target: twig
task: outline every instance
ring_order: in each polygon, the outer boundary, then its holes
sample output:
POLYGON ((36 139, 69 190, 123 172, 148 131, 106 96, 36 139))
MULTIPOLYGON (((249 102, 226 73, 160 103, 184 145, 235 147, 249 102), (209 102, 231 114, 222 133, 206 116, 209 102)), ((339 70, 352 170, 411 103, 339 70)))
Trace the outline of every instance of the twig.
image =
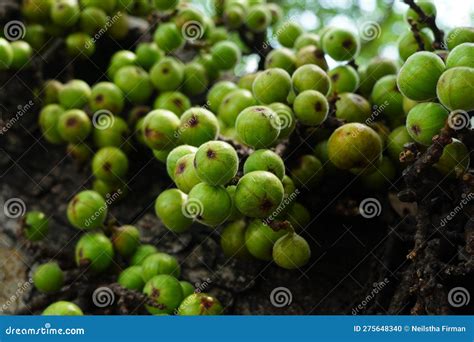
POLYGON ((429 16, 425 14, 421 7, 416 4, 414 0, 403 0, 408 5, 419 15, 420 21, 426 23, 433 33, 435 37, 435 40, 432 46, 436 49, 441 49, 446 50, 444 42, 444 32, 437 27, 435 16, 429 16))
POLYGON ((409 21, 410 27, 416 41, 418 45, 418 51, 424 51, 425 49, 424 43, 419 31, 417 23, 411 19, 407 20, 409 21))

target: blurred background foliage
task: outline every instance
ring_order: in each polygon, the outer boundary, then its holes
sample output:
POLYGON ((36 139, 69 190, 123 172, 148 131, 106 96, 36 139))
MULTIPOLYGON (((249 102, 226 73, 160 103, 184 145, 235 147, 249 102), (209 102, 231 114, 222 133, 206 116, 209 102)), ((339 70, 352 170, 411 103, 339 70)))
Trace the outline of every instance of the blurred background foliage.
MULTIPOLYGON (((377 23, 379 28, 377 32, 370 34, 375 34, 376 38, 371 40, 362 40, 361 54, 357 59, 357 64, 363 64, 373 57, 379 55, 393 59, 398 59, 397 40, 402 33, 410 29, 404 19, 404 14, 408 7, 402 0, 272 0, 271 2, 279 4, 284 12, 284 20, 294 20, 302 24, 307 31, 316 32, 327 26, 335 26, 348 28, 355 32, 359 32, 371 22, 377 23)), ((438 9, 437 23, 440 28, 446 30, 460 26, 472 26, 474 22, 474 0, 432 0, 438 9)), ((209 13, 213 11, 213 0, 191 0, 209 13)), ((256 62, 251 56, 246 62, 255 66, 256 62)), ((278 46, 276 39, 270 39, 272 47, 278 46)), ((335 66, 336 62, 329 60, 329 66, 335 66)), ((272 37, 272 32, 269 32, 269 37, 272 37)))

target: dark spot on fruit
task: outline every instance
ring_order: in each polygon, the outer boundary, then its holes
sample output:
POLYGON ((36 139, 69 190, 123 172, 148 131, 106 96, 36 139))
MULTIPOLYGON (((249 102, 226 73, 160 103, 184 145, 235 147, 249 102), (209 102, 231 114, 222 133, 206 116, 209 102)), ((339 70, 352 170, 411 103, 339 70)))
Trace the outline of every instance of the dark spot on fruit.
POLYGON ((416 135, 419 135, 421 132, 421 128, 417 125, 413 125, 411 128, 413 133, 416 135))
POLYGON ((158 139, 163 136, 162 135, 160 132, 159 132, 149 128, 145 128, 144 133, 144 134, 147 138, 154 139, 158 139))
POLYGON ((324 53, 323 51, 316 48, 313 53, 314 56, 319 59, 324 58, 324 53))
POLYGON ((106 172, 110 172, 112 168, 112 166, 110 162, 105 162, 102 167, 106 172))
POLYGON ((166 67, 162 69, 163 74, 168 74, 169 73, 169 69, 166 67))
POLYGON ((98 103, 102 103, 104 99, 104 96, 101 94, 100 94, 95 97, 95 101, 98 103))
POLYGON ((77 122, 76 118, 69 118, 66 122, 66 126, 68 127, 72 127, 76 125, 77 123, 77 122))
POLYGON ((201 215, 196 215, 196 219, 199 220, 203 220, 203 216, 201 215))
POLYGON ((322 110, 322 103, 318 101, 318 102, 315 103, 315 109, 318 113, 319 112, 322 110))
POLYGON ((230 102, 230 98, 228 98, 224 100, 225 105, 226 104, 230 102))
POLYGON ((79 264, 80 267, 86 267, 90 265, 91 263, 91 261, 87 258, 80 257, 79 264))
POLYGON ((339 78, 339 74, 333 74, 331 77, 331 78, 333 81, 337 81, 339 78))
POLYGON ((176 106, 181 108, 183 105, 182 101, 179 99, 173 99, 173 102, 176 106))
POLYGON ((157 300, 160 295, 160 290, 156 288, 153 288, 151 293, 150 296, 151 298, 157 300))
POLYGON ((265 212, 266 212, 272 209, 273 207, 273 202, 268 199, 264 199, 261 204, 260 207, 261 210, 265 212))
POLYGON ((256 106, 255 111, 260 112, 266 111, 265 110, 265 108, 261 107, 257 107, 256 106))
POLYGON ((144 134, 146 137, 150 137, 153 133, 153 131, 151 129, 147 128, 145 128, 144 133, 144 134))
POLYGON ((176 174, 181 174, 185 171, 186 167, 186 165, 183 161, 183 163, 179 163, 177 166, 176 170, 176 174))
POLYGON ((206 309, 210 309, 213 305, 214 304, 212 300, 211 300, 207 297, 203 297, 201 300, 201 305, 206 309))
POLYGON ((343 47, 349 49, 347 48, 351 48, 353 44, 352 40, 346 39, 348 40, 343 41, 342 45, 343 47))
POLYGON ((193 114, 190 119, 189 122, 189 126, 192 127, 196 127, 198 125, 199 121, 196 115, 193 114))
POLYGON ((206 153, 206 156, 210 159, 214 159, 216 156, 216 152, 211 149, 208 149, 206 153))

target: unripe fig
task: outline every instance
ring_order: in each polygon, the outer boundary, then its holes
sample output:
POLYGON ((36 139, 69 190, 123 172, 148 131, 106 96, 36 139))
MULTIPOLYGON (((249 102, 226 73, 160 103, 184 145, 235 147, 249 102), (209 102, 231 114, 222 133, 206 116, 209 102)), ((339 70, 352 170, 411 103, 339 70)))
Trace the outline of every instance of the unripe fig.
POLYGON ((352 93, 358 88, 359 84, 359 76, 356 70, 352 66, 345 65, 339 66, 329 71, 328 75, 331 80, 331 91, 338 94, 347 92, 352 93))
POLYGON ((403 123, 405 115, 403 109, 403 96, 399 90, 397 84, 397 76, 393 75, 383 76, 374 86, 371 97, 373 104, 377 106, 377 112, 382 114, 389 122, 393 126, 397 126, 403 123))
POLYGON ((75 304, 71 302, 63 301, 58 301, 49 305, 42 313, 42 315, 47 316, 82 316, 83 314, 82 310, 75 304))
POLYGON ((293 51, 289 49, 285 48, 278 48, 280 49, 275 49, 270 52, 266 57, 265 62, 265 69, 276 68, 280 68, 286 71, 291 75, 296 68, 296 57, 293 51))
POLYGON ((214 113, 218 113, 218 110, 220 105, 226 96, 228 94, 234 90, 238 88, 236 84, 232 82, 228 81, 221 81, 214 84, 211 88, 207 94, 207 99, 210 110, 214 112, 214 113))
POLYGON ((423 145, 430 145, 434 136, 439 133, 442 127, 444 126, 449 113, 443 106, 437 103, 427 102, 429 103, 421 103, 417 105, 407 114, 406 127, 411 137, 417 142, 423 145))
POLYGON ((447 46, 449 50, 452 50, 457 46, 463 43, 474 43, 474 28, 472 27, 456 27, 458 28, 454 28, 450 31, 448 33, 445 37, 445 39, 447 46))
POLYGON ((327 116, 329 112, 329 105, 324 95, 318 91, 314 90, 305 90, 296 96, 293 106, 294 112, 297 119, 303 124, 309 126, 317 126, 326 120, 327 116))
POLYGON ((170 151, 171 152, 167 155, 166 162, 167 172, 171 179, 173 179, 175 170, 176 168, 177 161, 182 157, 188 154, 194 154, 197 150, 197 148, 193 146, 187 145, 181 145, 170 151))
POLYGON ((311 251, 309 246, 305 239, 298 235, 294 233, 288 233, 275 242, 275 244, 273 247, 273 259, 277 265, 283 268, 288 269, 294 269, 299 268, 305 265, 309 260, 311 256, 311 251))
POLYGON ((336 103, 336 117, 344 120, 347 122, 358 122, 363 123, 367 121, 372 114, 370 104, 365 98, 357 94, 351 93, 343 93, 338 95, 338 99, 336 103))
POLYGON ((297 94, 306 90, 315 90, 320 92, 324 95, 328 94, 330 87, 330 80, 328 76, 323 69, 315 65, 305 65, 300 67, 293 73, 292 80, 293 84, 293 88, 297 94))
POLYGON ((141 266, 142 268, 142 275, 144 280, 147 281, 157 275, 165 274, 170 275, 175 277, 179 277, 181 273, 181 267, 176 258, 168 254, 158 252, 147 257, 143 262, 141 266))
POLYGON ((350 123, 342 126, 335 130, 329 139, 328 144, 328 155, 331 162, 337 167, 341 169, 347 170, 355 168, 365 168, 369 167, 380 160, 382 152, 382 142, 380 136, 371 128, 363 124, 357 123, 350 123))
POLYGON ((194 164, 198 177, 203 181, 213 185, 225 185, 236 176, 238 168, 239 161, 237 153, 231 144, 221 141, 209 141, 199 147, 194 157, 194 164))
POLYGON ((155 203, 155 210, 156 214, 167 228, 173 232, 180 233, 189 229, 192 223, 191 218, 187 217, 183 214, 183 208, 187 199, 187 195, 178 189, 167 189, 158 196, 155 203))
POLYGON ((236 258, 249 259, 251 256, 245 244, 245 235, 247 227, 245 220, 240 220, 231 223, 226 226, 223 230, 221 234, 220 243, 225 256, 232 258, 236 258))
POLYGON ((180 124, 180 120, 172 111, 157 109, 146 115, 143 122, 142 131, 146 144, 151 148, 161 150, 172 148, 176 143, 179 137, 177 133, 180 124))
POLYGON ((235 126, 239 139, 245 144, 254 148, 266 148, 271 146, 276 140, 280 132, 280 124, 278 115, 272 111, 269 107, 261 106, 253 106, 245 109, 238 115, 235 126))
POLYGON ((195 218, 198 222, 211 227, 215 227, 221 224, 230 216, 232 209, 232 199, 224 187, 220 186, 214 186, 203 182, 193 187, 188 196, 188 198, 184 206, 185 215, 195 218))
POLYGON ((129 257, 133 255, 137 249, 140 243, 140 234, 137 228, 131 225, 125 225, 115 229, 112 238, 112 242, 114 246, 115 251, 119 254, 124 257, 129 257))
POLYGON ((167 91, 169 92, 164 92, 159 95, 155 100, 154 105, 153 104, 154 109, 163 109, 168 110, 174 113, 179 117, 181 117, 183 113, 187 110, 191 108, 191 102, 189 98, 181 92, 177 91, 167 91))
POLYGON ((184 112, 180 119, 181 123, 178 132, 180 134, 180 138, 183 143, 195 146, 199 146, 211 140, 216 139, 219 129, 219 125, 216 117, 213 113, 206 109, 198 107, 194 107, 184 112))
POLYGON ((96 273, 102 272, 111 265, 114 254, 113 246, 110 240, 102 233, 86 233, 78 241, 75 248, 75 258, 77 266, 82 267, 86 267, 86 269, 96 273))
POLYGON ((277 38, 279 43, 285 47, 289 48, 293 47, 296 40, 303 32, 303 28, 297 23, 291 20, 290 21, 282 23, 277 30, 277 38))
POLYGON ((467 67, 474 68, 474 43, 464 43, 455 47, 449 54, 446 61, 446 68, 460 67, 462 66, 467 67))
POLYGON ((238 210, 243 214, 250 217, 265 218, 272 214, 279 205, 283 199, 284 191, 281 181, 272 173, 265 171, 254 171, 245 175, 239 180, 235 194, 235 204, 238 210))
POLYGON ((338 28, 332 28, 326 33, 322 39, 322 45, 325 52, 334 59, 338 61, 345 61, 353 59, 358 55, 360 47, 360 43, 358 38, 351 32, 344 29, 338 28))
POLYGON ((150 255, 157 253, 158 251, 155 246, 147 244, 138 247, 136 251, 130 259, 130 265, 141 265, 146 258, 150 255))
POLYGON ((251 255, 260 260, 268 261, 272 260, 272 253, 273 247, 276 241, 288 232, 285 230, 275 230, 258 219, 251 220, 245 233, 245 245, 251 255))
POLYGON ((389 135, 387 141, 387 146, 388 152, 394 161, 399 162, 400 153, 404 151, 404 145, 413 141, 405 125, 395 128, 389 135))
POLYGON ((163 274, 152 277, 144 286, 143 293, 147 295, 153 303, 153 305, 145 305, 146 309, 152 314, 170 314, 178 308, 183 299, 183 294, 181 286, 178 280, 172 276, 163 274))
POLYGON ((64 276, 63 272, 59 266, 56 262, 48 262, 37 267, 33 275, 33 281, 36 288, 40 291, 46 293, 56 292, 56 291, 60 290, 64 283, 64 276))
POLYGON ((453 139, 453 141, 449 144, 444 147, 443 152, 438 162, 433 166, 444 175, 448 175, 453 178, 462 174, 469 168, 470 160, 470 155, 466 145, 457 139, 453 139))
MULTIPOLYGON (((398 42, 398 51, 400 56, 404 61, 408 59, 411 55, 419 51, 419 46, 417 41, 412 31, 410 30, 403 34, 400 38, 398 42)), ((429 33, 428 33, 423 30, 420 30, 419 34, 423 43, 424 51, 434 51, 432 46, 433 40, 429 33)))
POLYGON ((194 186, 201 182, 196 170, 194 163, 194 153, 190 154, 186 154, 177 160, 174 172, 173 179, 175 183, 180 190, 185 193, 189 193, 194 186))
POLYGON ((218 116, 224 123, 230 127, 234 127, 237 118, 240 113, 245 109, 252 106, 256 105, 256 101, 252 94, 249 90, 243 89, 236 89, 229 92, 223 99, 219 106, 218 112, 218 116))
POLYGON ((437 95, 440 102, 446 107, 451 110, 460 110, 469 111, 474 110, 474 102, 472 99, 472 89, 474 82, 474 68, 464 67, 455 67, 449 69, 443 73, 439 79, 437 86, 437 95))
POLYGON ((269 104, 275 102, 285 102, 291 89, 291 77, 285 70, 278 68, 271 68, 260 73, 255 79, 252 87, 254 96, 261 104, 269 104))
POLYGON ((215 298, 205 293, 194 293, 184 299, 180 305, 178 309, 177 314, 181 316, 212 315, 220 315, 224 310, 220 302, 215 298))
POLYGON ((131 290, 142 291, 144 284, 145 284, 142 275, 142 266, 130 266, 125 269, 119 274, 117 282, 123 287, 131 290))
POLYGON ((438 80, 445 69, 445 66, 441 58, 435 54, 430 52, 423 51, 415 53, 408 58, 400 70, 397 79, 397 84, 399 89, 402 94, 410 99, 417 101, 424 101, 432 99, 436 97, 436 87, 438 80))
POLYGON ((244 174, 254 171, 267 171, 275 174, 281 181, 285 174, 285 166, 283 161, 280 156, 270 150, 262 149, 251 153, 247 159, 244 164, 244 174))

